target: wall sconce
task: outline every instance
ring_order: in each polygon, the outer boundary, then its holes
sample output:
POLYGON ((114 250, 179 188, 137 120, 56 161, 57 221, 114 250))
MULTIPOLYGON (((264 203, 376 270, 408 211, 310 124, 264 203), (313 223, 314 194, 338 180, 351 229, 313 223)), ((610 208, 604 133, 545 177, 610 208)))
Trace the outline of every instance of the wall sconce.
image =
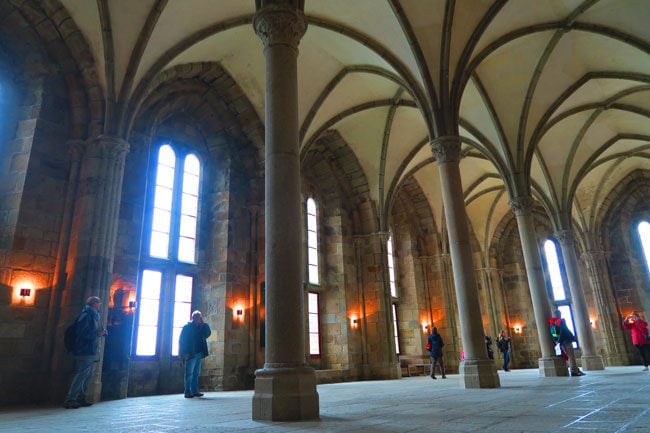
POLYGON ((29 288, 20 288, 19 296, 22 298, 29 297, 31 294, 31 289, 29 288))
POLYGON ((590 325, 592 328, 596 328, 596 320, 592 318, 589 319, 590 325))
POLYGON ((244 317, 244 310, 243 306, 239 305, 236 305, 233 309, 233 315, 235 320, 240 322, 243 321, 244 317))
POLYGON ((424 322, 422 324, 422 328, 423 332, 428 333, 429 325, 428 323, 424 322))
POLYGON ((514 329, 515 334, 521 334, 522 332, 522 326, 517 324, 518 325, 514 325, 513 329, 514 329))
POLYGON ((129 304, 128 305, 129 309, 135 309, 136 307, 136 302, 134 301, 129 301, 129 304))
POLYGON ((351 317, 351 325, 352 329, 358 329, 359 323, 359 319, 355 317, 351 317))

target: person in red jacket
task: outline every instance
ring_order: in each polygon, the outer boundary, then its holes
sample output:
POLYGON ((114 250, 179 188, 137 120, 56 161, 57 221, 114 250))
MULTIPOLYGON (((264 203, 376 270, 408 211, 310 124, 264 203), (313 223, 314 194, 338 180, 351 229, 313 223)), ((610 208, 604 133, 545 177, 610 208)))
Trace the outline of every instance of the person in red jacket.
POLYGON ((643 372, 649 370, 648 366, 650 362, 650 340, 648 340, 648 323, 641 318, 638 312, 635 311, 623 320, 623 327, 626 329, 631 331, 632 342, 638 350, 643 360, 644 366, 643 372))

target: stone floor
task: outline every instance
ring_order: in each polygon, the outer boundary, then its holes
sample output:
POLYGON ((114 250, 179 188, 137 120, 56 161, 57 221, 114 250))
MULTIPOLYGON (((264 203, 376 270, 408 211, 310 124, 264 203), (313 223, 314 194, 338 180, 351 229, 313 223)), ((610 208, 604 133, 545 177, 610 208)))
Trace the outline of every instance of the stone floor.
POLYGON ((392 432, 591 432, 650 432, 650 373, 641 371, 639 366, 613 367, 578 378, 538 378, 536 370, 516 370, 509 373, 499 372, 502 387, 498 389, 465 390, 461 388, 458 375, 451 375, 445 380, 419 376, 389 381, 376 381, 319 385, 318 390, 320 398, 320 421, 277 423, 251 421, 252 391, 220 392, 206 393, 204 398, 186 399, 181 395, 145 397, 98 403, 91 407, 67 410, 59 407, 41 407, 5 408, 0 411, 0 432, 22 433, 43 432, 116 432, 132 433, 195 432, 359 432, 387 433, 392 432))

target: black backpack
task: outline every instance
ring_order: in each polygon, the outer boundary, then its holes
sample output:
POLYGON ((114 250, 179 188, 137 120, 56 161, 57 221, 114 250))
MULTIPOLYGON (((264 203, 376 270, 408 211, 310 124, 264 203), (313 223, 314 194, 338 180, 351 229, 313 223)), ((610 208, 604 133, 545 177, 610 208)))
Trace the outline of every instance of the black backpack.
POLYGON ((64 345, 65 349, 68 353, 72 353, 74 351, 77 338, 77 331, 80 320, 81 314, 75 318, 75 320, 66 327, 64 334, 64 345))

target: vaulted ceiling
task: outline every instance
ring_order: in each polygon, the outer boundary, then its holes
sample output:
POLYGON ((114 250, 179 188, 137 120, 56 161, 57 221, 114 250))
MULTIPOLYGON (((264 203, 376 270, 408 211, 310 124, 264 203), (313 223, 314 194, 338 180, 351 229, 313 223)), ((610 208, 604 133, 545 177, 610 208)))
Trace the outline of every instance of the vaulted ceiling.
MULTIPOLYGON (((367 178, 371 196, 385 216, 398 188, 410 177, 418 182, 439 222, 442 218, 442 203, 437 168, 428 144, 434 136, 458 134, 463 137, 462 177, 468 212, 479 243, 487 250, 495 228, 508 211, 509 194, 532 193, 560 225, 571 219, 584 230, 593 229, 594 219, 609 191, 632 170, 650 168, 650 4, 645 0, 305 0, 308 29, 299 46, 299 109, 302 154, 327 130, 336 130, 352 149, 367 178)), ((264 62, 261 42, 251 27, 255 7, 254 0, 59 0, 85 37, 94 56, 107 103, 106 130, 128 135, 129 127, 160 74, 179 65, 216 61, 232 76, 263 120, 264 100, 264 62)))

